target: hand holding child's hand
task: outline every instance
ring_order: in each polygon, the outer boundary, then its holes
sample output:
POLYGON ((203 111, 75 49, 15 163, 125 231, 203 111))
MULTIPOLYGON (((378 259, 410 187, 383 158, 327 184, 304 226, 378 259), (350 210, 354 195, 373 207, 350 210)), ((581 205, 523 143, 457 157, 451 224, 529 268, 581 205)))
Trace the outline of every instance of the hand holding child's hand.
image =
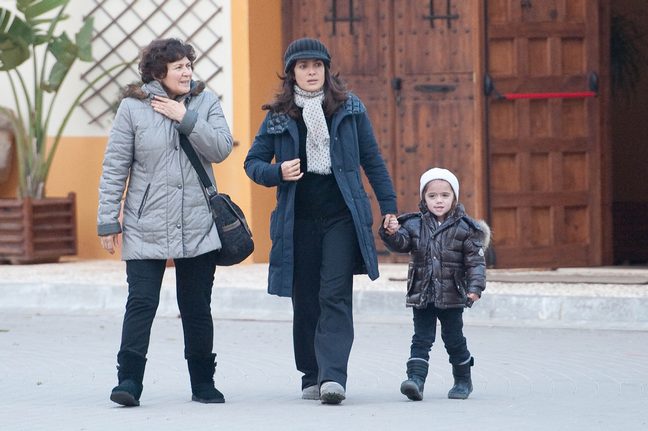
POLYGON ((383 226, 386 231, 389 235, 393 235, 397 232, 400 227, 400 225, 398 222, 396 215, 392 214, 387 214, 384 219, 383 226))

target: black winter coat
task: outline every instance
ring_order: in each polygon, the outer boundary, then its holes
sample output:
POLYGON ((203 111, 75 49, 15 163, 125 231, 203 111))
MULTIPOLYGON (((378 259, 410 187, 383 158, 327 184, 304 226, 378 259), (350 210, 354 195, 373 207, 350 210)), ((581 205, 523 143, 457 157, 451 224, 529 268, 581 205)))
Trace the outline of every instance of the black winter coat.
POLYGON ((466 215, 463 205, 459 204, 440 225, 429 212, 403 214, 399 217, 400 229, 393 235, 389 236, 381 225, 379 233, 384 243, 391 251, 410 254, 408 274, 406 306, 425 309, 429 303, 440 309, 466 307, 468 293, 475 293, 480 296, 485 287, 485 249, 490 236, 490 230, 484 222, 477 222, 466 215))
MULTIPOLYGON (((333 114, 330 131, 330 146, 332 170, 344 200, 353 218, 362 258, 356 273, 367 273, 372 280, 379 276, 377 257, 373 235, 371 205, 361 178, 361 167, 366 175, 376 196, 382 214, 395 214, 397 210, 395 192, 384 161, 380 153, 365 106, 356 95, 350 94, 345 104, 333 114)), ((269 260, 268 293, 280 296, 290 297, 292 293, 294 256, 293 237, 296 182, 281 180, 281 162, 299 157, 299 140, 297 123, 286 114, 268 112, 245 159, 244 165, 247 175, 257 184, 277 188, 277 205, 271 215, 270 232, 272 243, 269 260)))

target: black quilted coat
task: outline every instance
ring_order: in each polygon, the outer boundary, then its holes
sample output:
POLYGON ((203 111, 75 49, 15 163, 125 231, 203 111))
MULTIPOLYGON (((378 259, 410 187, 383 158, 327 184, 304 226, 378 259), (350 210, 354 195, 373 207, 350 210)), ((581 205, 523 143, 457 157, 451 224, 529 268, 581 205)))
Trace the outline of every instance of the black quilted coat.
MULTIPOLYGON (((341 193, 353 219, 362 257, 356 273, 367 273, 373 281, 379 276, 378 265, 373 233, 371 203, 363 185, 361 170, 365 173, 371 185, 382 214, 393 214, 397 211, 395 191, 376 141, 366 108, 357 96, 350 94, 345 104, 333 114, 330 129, 330 145, 332 170, 341 193)), ((299 134, 296 121, 285 114, 268 112, 245 159, 244 165, 247 175, 258 184, 269 187, 276 187, 277 205, 271 215, 270 232, 272 243, 269 260, 268 293, 289 298, 292 293, 294 262, 293 235, 296 182, 281 180, 281 162, 299 157, 299 134)))
POLYGON ((406 305, 411 307, 426 308, 429 303, 440 309, 465 307, 467 303, 467 293, 473 292, 480 296, 485 287, 485 252, 490 236, 490 229, 483 221, 477 222, 466 215, 463 205, 459 204, 439 226, 433 216, 421 205, 424 211, 420 213, 408 213, 398 217, 401 228, 391 237, 381 226, 379 233, 384 243, 391 251, 411 254, 408 275, 406 305))

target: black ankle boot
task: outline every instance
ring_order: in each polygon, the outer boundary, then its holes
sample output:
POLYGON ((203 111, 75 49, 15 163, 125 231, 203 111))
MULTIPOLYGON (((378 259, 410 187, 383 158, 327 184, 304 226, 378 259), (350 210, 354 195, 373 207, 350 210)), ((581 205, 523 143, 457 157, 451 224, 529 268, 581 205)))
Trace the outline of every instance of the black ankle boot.
POLYGON ((215 371, 216 364, 215 360, 216 354, 212 354, 204 358, 192 358, 187 360, 191 383, 192 391, 192 401, 204 403, 224 403, 225 401, 223 394, 215 388, 213 378, 215 371))
POLYGON ((469 361, 464 364, 458 365, 453 365, 454 386, 450 390, 448 394, 448 398, 453 399, 467 399, 473 389, 471 377, 471 368, 474 364, 474 358, 471 357, 469 361))
POLYGON ((427 360, 420 358, 410 358, 407 363, 407 373, 408 379, 402 382, 400 389, 402 394, 406 395, 410 400, 419 401, 423 399, 424 384, 428 373, 428 369, 429 365, 427 360))
POLYGON ((146 358, 136 353, 127 351, 118 352, 118 380, 119 384, 113 388, 110 397, 112 401, 123 406, 140 406, 139 400, 143 389, 142 384, 146 360, 146 358))

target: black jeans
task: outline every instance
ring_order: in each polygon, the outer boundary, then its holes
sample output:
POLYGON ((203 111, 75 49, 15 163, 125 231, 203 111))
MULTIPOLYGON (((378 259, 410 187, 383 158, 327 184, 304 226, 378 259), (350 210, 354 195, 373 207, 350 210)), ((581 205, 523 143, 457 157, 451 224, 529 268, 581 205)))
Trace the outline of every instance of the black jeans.
MULTIPOLYGON (((213 352, 213 322, 211 314, 211 296, 214 277, 216 251, 190 258, 174 259, 176 274, 176 293, 183 327, 185 348, 184 352, 185 358, 205 358, 213 352)), ((149 259, 151 260, 126 260, 127 279, 129 292, 123 324, 120 352, 127 351, 133 352, 145 357, 149 346, 151 328, 158 306, 162 281, 166 266, 166 260, 149 259)))
POLYGON ((353 271, 360 256, 360 251, 353 221, 349 212, 345 211, 342 215, 326 219, 296 219, 294 226, 294 279, 292 299, 294 316, 293 323, 293 337, 296 368, 303 373, 302 388, 333 380, 345 387, 347 378, 347 367, 354 336, 352 309, 353 271))
POLYGON ((410 358, 416 358, 429 359, 429 352, 435 340, 436 332, 437 318, 441 325, 441 336, 451 364, 462 364, 472 356, 468 350, 466 340, 463 334, 463 308, 438 309, 431 304, 426 309, 413 309, 414 333, 412 340, 410 358))

